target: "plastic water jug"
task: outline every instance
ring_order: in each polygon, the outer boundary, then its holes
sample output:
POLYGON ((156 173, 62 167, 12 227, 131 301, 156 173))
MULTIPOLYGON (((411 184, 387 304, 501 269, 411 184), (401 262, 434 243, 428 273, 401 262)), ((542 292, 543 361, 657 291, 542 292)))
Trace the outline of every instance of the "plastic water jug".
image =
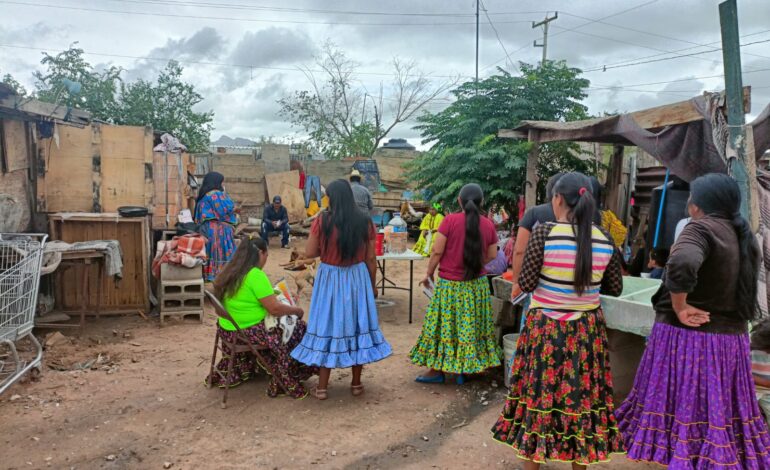
POLYGON ((393 227, 393 233, 402 232, 407 232, 407 225, 405 221, 401 217, 399 213, 396 213, 390 221, 389 221, 388 225, 393 227))
POLYGON ((400 214, 395 214, 393 218, 388 224, 388 228, 392 228, 392 232, 388 238, 388 252, 394 254, 404 254, 407 250, 407 224, 400 216, 400 214))

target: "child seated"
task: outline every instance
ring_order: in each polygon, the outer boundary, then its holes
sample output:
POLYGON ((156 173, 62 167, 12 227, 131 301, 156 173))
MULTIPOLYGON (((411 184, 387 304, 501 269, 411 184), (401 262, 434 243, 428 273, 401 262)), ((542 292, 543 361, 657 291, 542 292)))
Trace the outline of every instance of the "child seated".
POLYGON ((648 263, 648 267, 650 270, 650 279, 662 279, 663 272, 669 255, 669 251, 664 249, 653 249, 650 253, 650 257, 648 263))

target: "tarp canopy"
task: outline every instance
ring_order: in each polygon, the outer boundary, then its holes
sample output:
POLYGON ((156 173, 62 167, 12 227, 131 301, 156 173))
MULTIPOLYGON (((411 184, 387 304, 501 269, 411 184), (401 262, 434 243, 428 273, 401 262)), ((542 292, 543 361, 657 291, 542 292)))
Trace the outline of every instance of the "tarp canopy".
MULTIPOLYGON (((720 110, 723 105, 722 94, 706 94, 690 100, 637 112, 587 120, 567 122, 539 121, 523 121, 514 130, 500 130, 500 137, 525 138, 542 143, 560 141, 576 141, 637 146, 655 158, 684 180, 689 181, 705 173, 726 171, 726 160, 714 144, 714 139, 726 139, 727 127, 720 110), (718 129, 714 132, 715 122, 718 129)), ((750 125, 753 130, 755 155, 760 156, 770 147, 770 104, 750 125)))

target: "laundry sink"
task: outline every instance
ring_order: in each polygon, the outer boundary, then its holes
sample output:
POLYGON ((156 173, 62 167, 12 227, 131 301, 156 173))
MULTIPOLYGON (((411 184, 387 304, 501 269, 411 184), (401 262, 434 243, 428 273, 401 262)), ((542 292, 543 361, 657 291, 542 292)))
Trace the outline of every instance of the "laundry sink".
POLYGON ((646 337, 651 333, 655 317, 651 299, 660 286, 661 280, 623 276, 623 292, 619 297, 601 296, 601 300, 607 327, 618 330, 646 337))

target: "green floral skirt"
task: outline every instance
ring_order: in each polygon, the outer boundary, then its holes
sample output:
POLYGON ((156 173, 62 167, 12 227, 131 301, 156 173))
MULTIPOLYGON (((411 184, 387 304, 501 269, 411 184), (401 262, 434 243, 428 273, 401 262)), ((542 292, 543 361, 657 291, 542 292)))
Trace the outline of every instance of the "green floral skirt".
POLYGON ((410 352, 410 359, 414 364, 449 373, 468 374, 478 373, 501 364, 501 349, 495 340, 493 316, 491 307, 489 285, 485 276, 471 281, 453 281, 439 279, 424 320, 422 331, 417 343, 410 352))

